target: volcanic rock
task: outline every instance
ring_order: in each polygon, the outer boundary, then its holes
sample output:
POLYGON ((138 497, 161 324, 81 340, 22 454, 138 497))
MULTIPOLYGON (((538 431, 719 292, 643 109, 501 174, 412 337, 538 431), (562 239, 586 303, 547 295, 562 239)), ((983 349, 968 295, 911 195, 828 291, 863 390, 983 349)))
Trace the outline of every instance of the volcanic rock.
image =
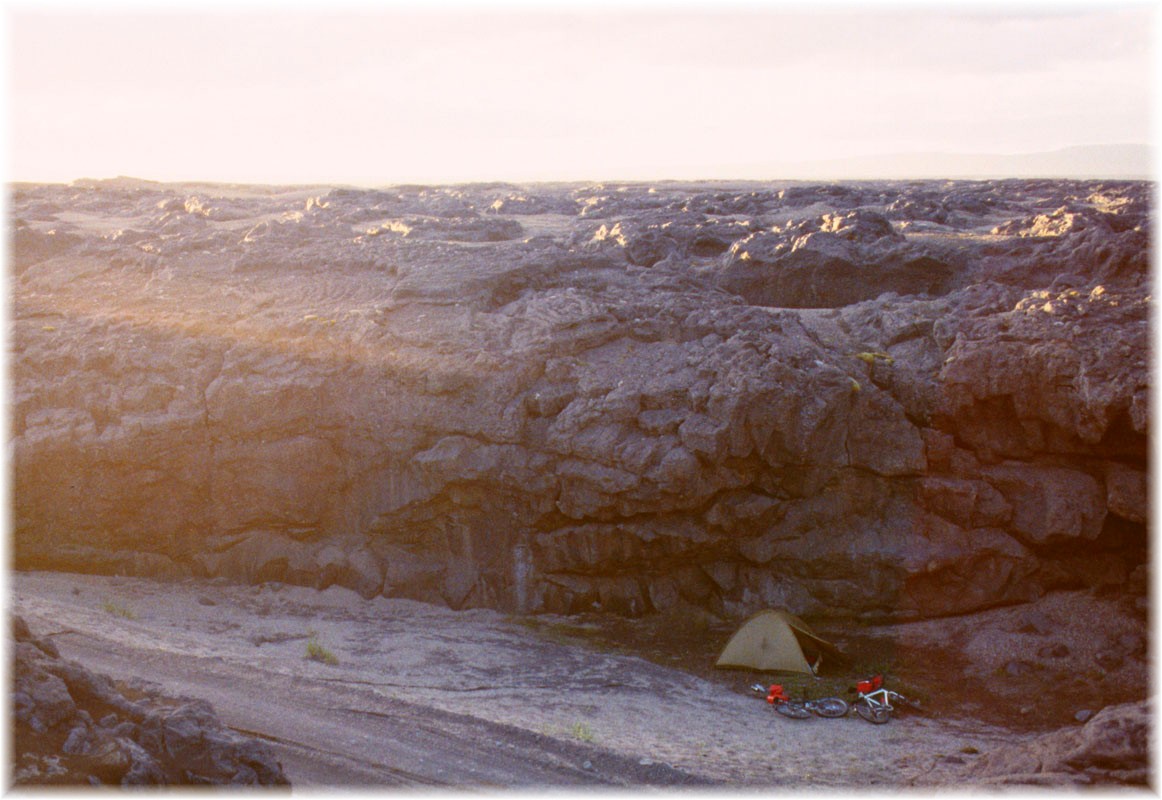
POLYGON ((944 294, 954 270, 929 253, 927 249, 907 242, 881 214, 857 209, 846 214, 825 214, 815 220, 773 228, 770 232, 753 234, 736 242, 718 279, 719 285, 757 305, 803 308, 846 306, 890 292, 901 294, 944 294))
POLYGON ((1038 181, 751 185, 666 184, 421 187, 358 189, 211 187, 117 181, 15 187, 12 392, 14 554, 17 567, 285 582, 527 612, 601 610, 636 615, 690 604, 731 616, 778 604, 796 613, 903 619, 954 614, 1029 600, 1055 588, 1110 587, 1144 596, 1148 518, 1150 192, 1142 183, 1038 181))
POLYGON ((280 764, 265 744, 242 736, 225 727, 205 701, 171 697, 142 686, 120 688, 112 679, 91 672, 79 664, 61 659, 51 642, 33 636, 22 618, 14 618, 12 707, 13 780, 15 785, 289 785, 280 764))
POLYGON ((1096 714, 1079 712, 1077 716, 1084 725, 1043 735, 1021 745, 1002 748, 984 755, 974 764, 970 773, 974 782, 990 784, 1014 784, 1051 786, 1074 785, 1146 785, 1150 782, 1149 741, 1151 726, 1150 704, 1144 701, 1107 707, 1096 714))

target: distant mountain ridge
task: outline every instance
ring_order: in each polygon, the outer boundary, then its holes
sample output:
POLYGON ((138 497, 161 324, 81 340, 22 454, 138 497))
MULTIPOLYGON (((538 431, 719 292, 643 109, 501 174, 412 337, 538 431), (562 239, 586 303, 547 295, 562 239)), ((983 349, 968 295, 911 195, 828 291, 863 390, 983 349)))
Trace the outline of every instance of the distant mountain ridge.
MULTIPOLYGON (((1073 146, 1050 151, 1012 154, 983 153, 913 152, 821 159, 750 160, 724 164, 693 163, 655 175, 650 167, 605 175, 509 176, 441 178, 426 180, 402 180, 397 176, 336 177, 332 180, 271 182, 249 182, 213 177, 177 181, 121 176, 104 178, 84 177, 70 181, 73 186, 87 187, 159 189, 167 185, 187 184, 191 186, 280 189, 346 186, 451 185, 481 185, 500 183, 516 185, 569 186, 598 182, 679 182, 694 186, 743 181, 768 183, 789 181, 1047 179, 1155 180, 1153 146, 1144 142, 1073 146)), ((25 188, 52 181, 10 180, 9 187, 25 188)))
POLYGON ((1153 180, 1152 148, 1146 144, 1104 144, 1075 146, 1049 151, 1018 154, 977 154, 930 152, 889 154, 794 162, 768 162, 756 166, 756 170, 771 177, 817 179, 890 179, 991 178, 1065 178, 1153 180))

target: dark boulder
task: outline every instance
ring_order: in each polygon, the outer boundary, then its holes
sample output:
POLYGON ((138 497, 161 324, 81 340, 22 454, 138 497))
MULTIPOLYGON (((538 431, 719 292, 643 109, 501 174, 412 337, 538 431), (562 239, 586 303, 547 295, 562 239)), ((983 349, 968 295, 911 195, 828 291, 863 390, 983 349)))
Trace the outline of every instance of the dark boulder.
POLYGON ((1078 718, 1084 725, 1043 735, 1025 743, 985 753, 971 766, 969 782, 976 784, 1034 785, 1055 787, 1080 785, 1095 786, 1128 785, 1147 786, 1151 779, 1150 738, 1152 727, 1152 717, 1148 701, 1107 707, 1096 714, 1079 712, 1078 718))
POLYGON ((882 214, 858 210, 843 214, 826 214, 813 220, 776 227, 770 231, 756 233, 734 243, 718 275, 718 285, 757 305, 796 308, 823 308, 840 307, 879 297, 884 293, 938 295, 948 290, 955 269, 923 248, 909 243, 882 214))

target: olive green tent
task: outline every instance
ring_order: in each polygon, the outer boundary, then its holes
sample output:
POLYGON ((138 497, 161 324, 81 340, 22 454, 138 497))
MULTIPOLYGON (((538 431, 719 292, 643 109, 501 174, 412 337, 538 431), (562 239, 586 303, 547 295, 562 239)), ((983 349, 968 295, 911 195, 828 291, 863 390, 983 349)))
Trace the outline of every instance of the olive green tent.
POLYGON ((841 655, 835 646, 815 635, 804 622, 788 612, 780 610, 765 610, 749 618, 728 641, 715 665, 719 668, 736 668, 760 671, 783 671, 815 674, 824 653, 835 656, 841 655))

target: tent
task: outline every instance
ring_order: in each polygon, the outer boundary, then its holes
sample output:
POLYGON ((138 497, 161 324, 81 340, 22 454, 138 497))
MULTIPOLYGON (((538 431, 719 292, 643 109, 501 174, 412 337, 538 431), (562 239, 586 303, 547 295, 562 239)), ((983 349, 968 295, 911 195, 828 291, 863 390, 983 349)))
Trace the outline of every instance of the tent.
POLYGON ((824 653, 834 656, 842 656, 836 647, 815 635, 803 621, 786 611, 769 609, 754 615, 744 622, 727 643, 715 665, 719 668, 737 668, 761 671, 784 671, 815 674, 824 653))

